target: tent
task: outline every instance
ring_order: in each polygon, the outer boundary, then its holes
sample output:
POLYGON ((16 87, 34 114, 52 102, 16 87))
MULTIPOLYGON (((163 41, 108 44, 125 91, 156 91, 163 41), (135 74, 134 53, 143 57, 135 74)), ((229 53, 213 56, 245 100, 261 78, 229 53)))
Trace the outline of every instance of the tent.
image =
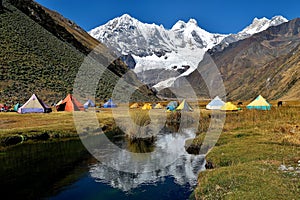
POLYGON ((189 104, 188 104, 186 100, 183 100, 181 104, 175 109, 178 111, 193 111, 193 110, 189 104))
POLYGON ((0 111, 11 111, 11 108, 13 108, 9 105, 4 104, 0 104, 0 111))
POLYGON ((103 106, 105 108, 114 108, 118 106, 111 100, 113 99, 109 99, 103 106))
POLYGON ((226 102, 221 108, 222 111, 237 111, 238 109, 239 108, 230 102, 226 102))
POLYGON ((170 102, 169 102, 166 108, 167 110, 172 111, 173 111, 177 108, 178 104, 176 101, 172 101, 170 102))
POLYGON ((5 104, 0 104, 0 111, 9 111, 11 108, 12 107, 5 104))
POLYGON ((154 107, 154 109, 162 109, 164 107, 159 103, 157 103, 154 107))
POLYGON ((88 109, 88 107, 95 107, 95 103, 91 100, 89 98, 85 104, 84 102, 84 109, 88 109))
POLYGON ((60 101, 55 104, 55 106, 59 106, 63 101, 62 98, 60 101))
POLYGON ((66 98, 59 104, 56 105, 57 112, 58 111, 70 111, 68 112, 75 111, 83 111, 84 109, 83 105, 72 95, 70 94, 68 94, 66 98))
POLYGON ((40 99, 36 96, 38 95, 33 94, 25 104, 19 108, 18 109, 18 113, 24 114, 25 113, 47 113, 52 112, 52 109, 48 106, 40 99))
POLYGON ((151 110, 152 109, 152 105, 149 103, 145 103, 143 107, 142 106, 142 110, 151 110))
POLYGON ((18 103, 16 104, 15 104, 13 109, 16 113, 18 110, 22 105, 23 104, 18 103))
POLYGON ((5 105, 4 104, 0 104, 0 111, 5 111, 5 105))
POLYGON ((217 95, 210 103, 206 105, 206 109, 213 110, 220 110, 221 108, 225 103, 225 102, 221 100, 217 95))
POLYGON ((249 109, 265 110, 270 110, 271 108, 271 104, 269 104, 260 94, 258 97, 249 104, 246 106, 248 110, 249 109))
POLYGON ((130 108, 131 109, 140 107, 139 106, 139 104, 137 103, 135 103, 131 105, 130 108))

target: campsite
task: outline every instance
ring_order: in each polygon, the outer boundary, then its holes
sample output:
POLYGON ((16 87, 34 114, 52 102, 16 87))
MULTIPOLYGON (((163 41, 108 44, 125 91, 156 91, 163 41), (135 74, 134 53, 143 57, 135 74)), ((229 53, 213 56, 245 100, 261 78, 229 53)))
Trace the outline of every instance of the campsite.
MULTIPOLYGON (((21 114, 17 112, 0 112, 1 124, 1 151, 18 148, 26 144, 51 144, 58 141, 62 142, 75 141, 79 140, 73 117, 73 112, 83 113, 96 111, 96 115, 99 122, 99 126, 105 133, 116 132, 120 131, 115 121, 119 118, 124 118, 128 109, 135 117, 131 120, 146 119, 150 111, 152 116, 151 120, 159 119, 162 115, 166 115, 168 119, 179 112, 192 116, 198 111, 201 116, 195 138, 189 146, 198 147, 202 144, 204 137, 203 133, 208 129, 211 118, 212 112, 226 112, 226 121, 221 135, 216 145, 205 159, 213 164, 214 170, 207 170, 199 176, 202 182, 195 190, 195 195, 199 192, 206 195, 222 196, 227 189, 227 180, 233 181, 236 188, 240 191, 250 189, 244 186, 251 182, 251 190, 261 192, 270 199, 282 196, 293 196, 298 185, 297 181, 290 181, 288 177, 298 174, 297 168, 299 157, 300 133, 298 112, 300 108, 298 102, 285 102, 284 106, 278 108, 276 101, 272 101, 270 110, 259 107, 255 109, 247 109, 248 104, 253 106, 253 102, 246 102, 237 109, 237 100, 229 104, 229 108, 225 107, 226 103, 218 103, 222 100, 217 97, 217 103, 207 101, 189 102, 185 100, 179 101, 167 101, 156 103, 147 103, 137 102, 129 104, 117 105, 110 99, 99 104, 90 100, 81 103, 74 97, 67 95, 66 99, 53 107, 51 113, 31 113, 21 114), (269 187, 261 191, 262 183, 259 177, 263 175, 266 177, 269 187), (60 104, 65 104, 64 108, 69 107, 78 111, 68 112, 70 110, 60 111, 60 104), (295 171, 282 171, 278 170, 283 163, 286 168, 293 167, 295 171), (213 191, 206 193, 211 184, 217 184, 219 188, 213 191), (273 190, 278 184, 282 185, 285 190, 273 190), (208 177, 218 180, 216 183, 209 181, 208 177), (113 114, 114 109, 119 109, 117 116, 113 114), (224 174, 230 177, 230 179, 225 178, 224 174), (88 104, 93 107, 87 109, 88 104), (159 105, 160 109, 154 108, 159 105)), ((178 131, 173 121, 170 131, 178 131)), ((133 151, 141 151, 140 147, 131 147, 133 151)), ((254 98, 254 103, 262 97, 258 96, 258 98, 254 98)), ((29 100, 37 97, 33 95, 29 100)), ((143 149, 148 149, 147 144, 143 149)))
POLYGON ((300 199, 300 21, 297 3, 286 1, 279 3, 252 0, 248 2, 180 1, 172 2, 152 0, 135 2, 123 1, 85 1, 0 0, 0 176, 0 199, 40 199, 59 200, 80 199, 185 200, 246 199, 300 199))

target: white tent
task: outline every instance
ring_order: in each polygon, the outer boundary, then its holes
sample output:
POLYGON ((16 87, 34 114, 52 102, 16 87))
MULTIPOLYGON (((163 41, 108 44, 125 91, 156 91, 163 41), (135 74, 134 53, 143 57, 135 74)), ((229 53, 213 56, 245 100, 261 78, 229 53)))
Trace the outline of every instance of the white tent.
POLYGON ((213 110, 220 110, 221 108, 225 103, 225 102, 221 100, 217 95, 210 103, 206 105, 206 109, 213 110))

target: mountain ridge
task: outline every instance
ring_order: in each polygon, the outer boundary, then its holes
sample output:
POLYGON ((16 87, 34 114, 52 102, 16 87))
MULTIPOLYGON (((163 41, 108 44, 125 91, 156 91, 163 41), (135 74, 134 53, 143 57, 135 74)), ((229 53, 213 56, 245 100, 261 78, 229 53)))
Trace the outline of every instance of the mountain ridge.
POLYGON ((250 25, 247 26, 242 30, 235 34, 230 34, 222 40, 219 44, 215 46, 211 49, 209 49, 210 52, 221 51, 225 48, 231 43, 239 41, 247 38, 255 34, 265 30, 270 27, 279 25, 283 23, 288 22, 288 20, 282 16, 278 15, 273 17, 270 19, 265 18, 267 17, 263 17, 259 19, 255 17, 250 25))
POLYGON ((188 75, 197 68, 198 63, 202 60, 204 53, 208 50, 212 52, 220 51, 231 43, 248 37, 258 31, 261 31, 272 25, 276 25, 288 21, 283 16, 275 16, 269 20, 265 18, 259 19, 254 19, 252 24, 251 24, 235 35, 231 34, 230 35, 210 33, 199 27, 196 19, 191 19, 186 22, 180 20, 175 23, 171 29, 166 29, 161 25, 143 23, 127 14, 123 15, 111 20, 105 24, 89 31, 92 36, 112 48, 112 50, 121 54, 126 63, 127 56, 134 59, 135 62, 127 63, 130 67, 137 75, 140 80, 146 84, 155 87, 158 91, 166 87, 170 87, 177 78, 188 75))
MULTIPOLYGON (((271 27, 264 31, 257 33, 250 37, 230 44, 224 50, 217 52, 207 52, 205 58, 211 58, 219 69, 222 76, 227 93, 227 99, 243 99, 248 100, 260 94, 270 99, 295 99, 300 98, 300 73, 299 75, 300 67, 300 17, 276 26, 271 27)), ((204 83, 200 79, 201 75, 196 70, 185 78, 194 86, 202 86, 195 89, 198 91, 205 91, 204 83)), ((206 66, 205 59, 197 66, 200 69, 206 66)), ((208 95, 206 90, 206 95, 208 95)))

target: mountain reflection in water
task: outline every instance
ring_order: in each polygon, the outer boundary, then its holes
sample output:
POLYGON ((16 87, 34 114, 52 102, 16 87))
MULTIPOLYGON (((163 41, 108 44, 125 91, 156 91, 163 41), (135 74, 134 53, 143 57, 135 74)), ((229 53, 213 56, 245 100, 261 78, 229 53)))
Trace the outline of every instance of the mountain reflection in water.
MULTIPOLYGON (((195 136, 192 130, 186 129, 180 133, 160 134, 155 143, 155 151, 151 155, 137 154, 132 154, 124 153, 124 151, 117 151, 106 155, 116 159, 114 163, 112 160, 109 164, 105 163, 104 164, 100 163, 95 164, 90 167, 90 175, 98 182, 107 184, 114 188, 117 188, 123 191, 129 191, 142 185, 147 184, 153 184, 164 181, 166 177, 173 177, 176 184, 194 186, 197 182, 198 172, 205 169, 204 164, 205 164, 204 155, 194 155, 188 154, 185 150, 185 140, 195 136), (139 173, 126 172, 119 170, 118 165, 122 165, 132 169, 144 167, 144 171, 142 172, 138 170, 139 173), (151 170, 155 164, 165 162, 166 160, 170 162, 167 166, 157 169, 151 170)), ((110 152, 108 148, 106 152, 110 152)))

